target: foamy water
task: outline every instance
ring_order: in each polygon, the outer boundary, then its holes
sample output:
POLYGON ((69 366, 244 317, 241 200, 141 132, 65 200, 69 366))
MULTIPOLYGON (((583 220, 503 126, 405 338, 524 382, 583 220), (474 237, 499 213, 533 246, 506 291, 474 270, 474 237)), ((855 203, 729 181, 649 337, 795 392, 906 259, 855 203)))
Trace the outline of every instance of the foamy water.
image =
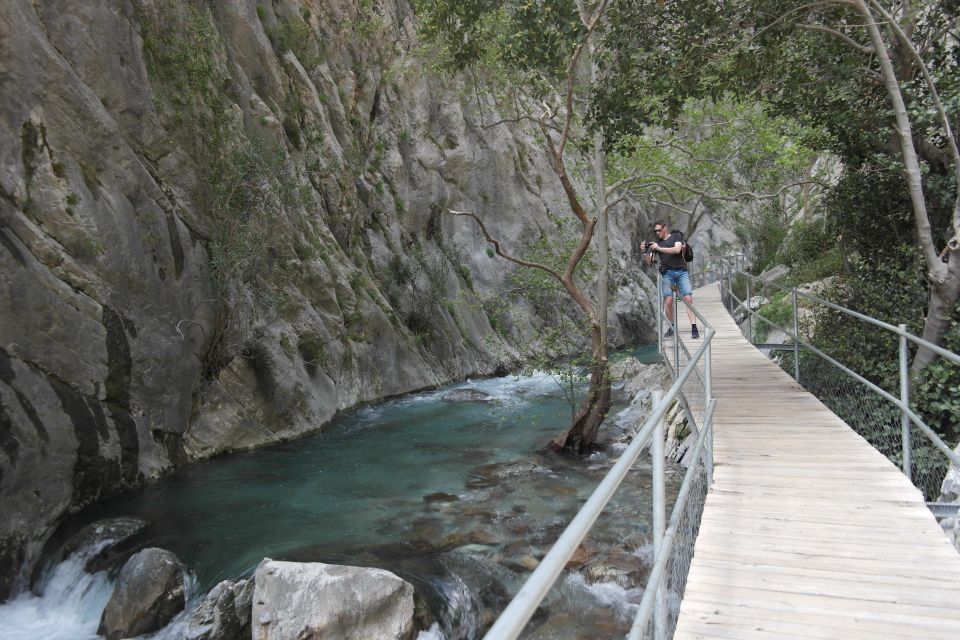
POLYGON ((26 593, 0 605, 0 629, 4 640, 92 640, 98 638, 97 631, 101 615, 112 593, 113 584, 105 572, 89 574, 82 569, 88 558, 102 549, 105 542, 95 547, 80 551, 55 567, 47 579, 40 595, 26 593))

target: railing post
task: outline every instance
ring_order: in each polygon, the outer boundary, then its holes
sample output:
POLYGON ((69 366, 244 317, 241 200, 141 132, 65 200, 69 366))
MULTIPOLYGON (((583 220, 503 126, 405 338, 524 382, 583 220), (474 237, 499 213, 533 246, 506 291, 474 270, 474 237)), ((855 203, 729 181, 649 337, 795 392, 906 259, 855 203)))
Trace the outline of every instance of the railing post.
MULTIPOLYGON (((705 416, 709 410, 712 398, 712 339, 710 339, 704 354, 704 376, 705 416)), ((712 486, 713 473, 712 438, 713 434, 712 417, 710 423, 704 426, 710 430, 708 437, 708 444, 710 455, 705 458, 705 465, 707 476, 707 485, 712 486)), ((712 334, 706 337, 712 337, 712 334)))
MULTIPOLYGON (((656 422, 651 443, 653 510, 653 559, 659 558, 663 543, 666 526, 665 502, 664 428, 662 419, 656 422)), ((663 584, 657 586, 656 598, 654 608, 654 640, 666 640, 666 615, 663 584)), ((662 401, 662 392, 656 391, 653 395, 654 407, 659 406, 662 401)))
POLYGON ((728 289, 728 308, 732 313, 735 309, 733 307, 733 273, 734 269, 732 265, 728 270, 728 283, 727 281, 728 289))
POLYGON ((799 340, 798 303, 796 287, 791 289, 792 299, 793 332, 794 342, 794 346, 795 380, 800 383, 799 340))
POLYGON ((674 361, 674 381, 679 375, 680 370, 679 361, 679 348, 680 344, 679 331, 679 300, 678 291, 675 287, 672 292, 673 300, 673 321, 672 319, 673 331, 674 361))
POLYGON ((657 277, 655 299, 655 306, 657 321, 657 332, 658 352, 661 356, 664 354, 662 340, 663 342, 663 321, 663 303, 661 291, 662 283, 662 274, 657 270, 657 277))
MULTIPOLYGON (((899 324, 898 327, 901 332, 899 336, 899 364, 900 386, 900 398, 904 407, 909 407, 909 354, 906 336, 906 324, 899 324)), ((911 422, 906 412, 902 409, 901 426, 902 448, 902 469, 907 478, 912 480, 911 455, 911 422)))
POLYGON ((747 318, 747 335, 749 342, 753 343, 752 321, 751 296, 751 280, 748 276, 746 279, 746 301, 745 299, 747 318))

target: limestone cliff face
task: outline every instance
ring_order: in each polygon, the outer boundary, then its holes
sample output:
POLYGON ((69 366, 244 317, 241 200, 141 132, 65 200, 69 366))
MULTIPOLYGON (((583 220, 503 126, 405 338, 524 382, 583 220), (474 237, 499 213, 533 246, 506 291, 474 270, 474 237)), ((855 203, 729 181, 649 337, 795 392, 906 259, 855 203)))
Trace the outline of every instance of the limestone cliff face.
MULTIPOLYGON (((18 588, 61 515, 109 493, 200 458, 289 438, 321 427, 336 411, 364 402, 498 369, 522 359, 524 347, 547 319, 521 296, 497 296, 510 287, 511 266, 493 256, 470 222, 443 214, 448 207, 476 209, 512 252, 558 230, 552 216, 567 212, 562 192, 531 129, 515 125, 486 126, 503 118, 488 95, 461 80, 432 76, 418 51, 411 10, 404 0, 222 0, 106 0, 98 2, 8 0, 0 9, 0 567, 0 598, 18 588)), ((615 296, 612 334, 617 341, 647 330, 648 298, 629 246, 648 220, 630 213, 612 231, 615 296)))

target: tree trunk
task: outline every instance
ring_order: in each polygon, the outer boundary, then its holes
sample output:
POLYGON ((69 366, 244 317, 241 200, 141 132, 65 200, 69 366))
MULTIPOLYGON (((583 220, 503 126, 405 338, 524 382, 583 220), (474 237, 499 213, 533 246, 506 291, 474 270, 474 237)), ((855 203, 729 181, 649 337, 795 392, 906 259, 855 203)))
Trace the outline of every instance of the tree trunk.
MULTIPOLYGON (((882 79, 893 107, 901 154, 913 209, 915 230, 922 254, 927 266, 927 278, 930 286, 928 310, 924 325, 923 338, 940 346, 952 320, 952 316, 960 291, 960 267, 953 251, 948 251, 949 260, 947 266, 942 263, 936 249, 929 220, 922 182, 922 173, 915 147, 908 112, 901 92, 899 79, 878 25, 865 0, 856 0, 856 6, 865 19, 865 27, 873 45, 881 71, 882 79)), ((914 372, 918 372, 937 357, 931 350, 919 348, 911 367, 914 372)), ((960 202, 958 194, 954 214, 955 225, 960 202)))
POLYGON ((573 419, 573 423, 569 430, 551 443, 555 448, 574 454, 581 454, 589 450, 596 441, 600 426, 606 417, 611 404, 611 385, 608 362, 607 344, 601 337, 601 324, 595 321, 592 324, 592 359, 590 385, 587 395, 573 419))
MULTIPOLYGON (((949 260, 943 283, 929 279, 929 301, 922 335, 923 339, 942 347, 944 337, 950 326, 955 320, 953 314, 960 296, 960 257, 948 251, 949 260)), ((923 348, 919 348, 911 365, 911 370, 916 374, 938 357, 933 351, 923 348)))

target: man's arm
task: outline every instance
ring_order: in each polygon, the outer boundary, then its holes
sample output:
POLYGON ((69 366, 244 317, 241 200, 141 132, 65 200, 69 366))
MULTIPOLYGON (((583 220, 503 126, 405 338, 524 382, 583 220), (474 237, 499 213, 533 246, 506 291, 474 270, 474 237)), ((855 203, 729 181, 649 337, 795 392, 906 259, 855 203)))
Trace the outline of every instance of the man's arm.
POLYGON ((659 253, 674 254, 680 254, 682 250, 682 242, 677 241, 673 247, 662 247, 656 244, 653 245, 653 249, 659 253))

